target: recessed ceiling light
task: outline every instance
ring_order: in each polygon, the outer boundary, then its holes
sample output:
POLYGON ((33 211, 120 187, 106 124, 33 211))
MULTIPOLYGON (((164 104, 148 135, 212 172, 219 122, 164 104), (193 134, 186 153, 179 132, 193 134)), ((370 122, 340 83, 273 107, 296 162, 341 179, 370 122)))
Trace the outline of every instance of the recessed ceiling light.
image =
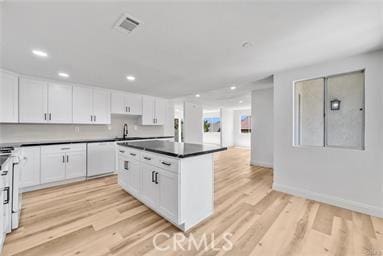
POLYGON ((61 77, 65 78, 69 78, 69 74, 64 72, 60 72, 57 74, 61 77))
POLYGON ((48 54, 45 52, 41 50, 35 49, 31 51, 33 52, 32 53, 37 56, 40 57, 48 57, 48 54))
POLYGON ((241 99, 239 102, 240 104, 244 102, 242 101, 241 99))
POLYGON ((129 81, 135 81, 136 78, 134 76, 130 75, 126 76, 126 79, 129 81))
POLYGON ((232 86, 231 85, 230 90, 234 90, 238 87, 235 86, 232 86))
POLYGON ((200 94, 196 94, 195 97, 198 98, 200 97, 200 94))

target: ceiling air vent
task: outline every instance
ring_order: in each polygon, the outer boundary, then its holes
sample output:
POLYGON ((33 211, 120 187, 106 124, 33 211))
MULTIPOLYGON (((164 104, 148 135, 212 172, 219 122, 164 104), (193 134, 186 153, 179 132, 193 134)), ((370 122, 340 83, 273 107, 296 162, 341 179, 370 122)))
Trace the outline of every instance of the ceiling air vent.
POLYGON ((121 18, 117 21, 114 27, 118 30, 122 32, 130 33, 132 31, 141 23, 125 14, 123 14, 121 18))

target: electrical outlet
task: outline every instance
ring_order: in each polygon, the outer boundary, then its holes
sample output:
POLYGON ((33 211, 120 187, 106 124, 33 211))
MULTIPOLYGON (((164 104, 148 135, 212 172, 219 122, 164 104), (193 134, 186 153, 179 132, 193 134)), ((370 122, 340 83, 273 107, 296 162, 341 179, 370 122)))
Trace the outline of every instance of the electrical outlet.
POLYGON ((136 132, 138 128, 137 125, 134 125, 134 129, 136 132))
POLYGON ((79 133, 80 129, 77 125, 75 128, 75 132, 78 133, 79 133))

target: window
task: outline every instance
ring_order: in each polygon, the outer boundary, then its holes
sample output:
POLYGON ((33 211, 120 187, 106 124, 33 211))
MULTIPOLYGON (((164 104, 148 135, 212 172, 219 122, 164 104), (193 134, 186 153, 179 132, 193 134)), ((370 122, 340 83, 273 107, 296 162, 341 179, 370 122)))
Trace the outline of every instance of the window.
POLYGON ((249 115, 242 115, 240 116, 240 120, 241 124, 240 125, 241 133, 251 133, 251 116, 249 115))
POLYGON ((294 144, 297 145, 329 147, 336 147, 362 149, 364 148, 364 71, 355 72, 308 80, 295 82, 294 89, 294 128, 294 144))
POLYGON ((220 132, 221 124, 221 119, 218 117, 210 117, 208 118, 204 118, 204 123, 203 128, 204 126, 204 132, 220 132))

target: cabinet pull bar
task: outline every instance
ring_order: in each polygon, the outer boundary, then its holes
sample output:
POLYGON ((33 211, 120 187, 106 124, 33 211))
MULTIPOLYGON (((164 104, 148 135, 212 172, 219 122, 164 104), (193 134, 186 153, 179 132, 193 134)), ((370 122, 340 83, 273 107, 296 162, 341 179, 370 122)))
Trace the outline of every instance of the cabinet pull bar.
POLYGON ((131 156, 136 156, 136 154, 134 153, 130 153, 131 156))
POLYGON ((158 172, 156 172, 155 175, 155 184, 158 184, 158 172))
POLYGON ((146 160, 151 160, 151 158, 149 157, 142 157, 146 160))
POLYGON ((62 158, 62 162, 65 163, 65 156, 63 154, 62 158))
POLYGON ((162 164, 167 166, 171 166, 171 163, 163 161, 161 161, 162 164))
POLYGON ((69 162, 69 155, 66 156, 66 161, 69 162))
POLYGON ((152 182, 154 182, 154 171, 152 171, 152 182))

